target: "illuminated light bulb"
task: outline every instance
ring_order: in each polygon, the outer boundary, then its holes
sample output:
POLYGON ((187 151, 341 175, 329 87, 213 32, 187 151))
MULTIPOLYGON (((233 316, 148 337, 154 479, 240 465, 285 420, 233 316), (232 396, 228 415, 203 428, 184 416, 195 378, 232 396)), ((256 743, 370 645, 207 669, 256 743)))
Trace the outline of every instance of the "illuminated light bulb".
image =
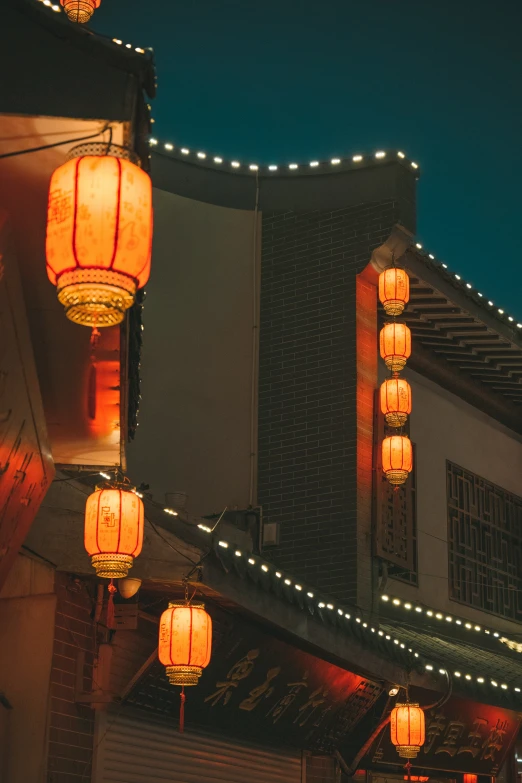
POLYGON ((297 585, 296 583, 295 588, 297 591, 302 591, 302 586, 298 584, 297 585))
POLYGON ((328 603, 330 604, 327 604, 327 608, 330 610, 334 610, 332 609, 334 608, 332 604, 328 603))
POLYGON ((419 249, 423 249, 421 248, 423 247, 421 243, 416 243, 416 247, 419 249))
POLYGON ((307 596, 310 598, 313 598, 314 596, 313 592, 307 592, 307 596))
POLYGON ((150 138, 149 140, 149 144, 152 146, 156 146, 158 144, 158 140, 155 138, 150 138))
POLYGON ((445 270, 446 269, 448 268, 447 264, 443 263, 442 262, 442 266, 445 270))
POLYGON ((310 167, 318 167, 319 165, 319 161, 313 161, 309 163, 310 167))
POLYGON ((496 681, 492 680, 491 679, 491 683, 494 687, 498 687, 498 683, 496 681))
POLYGON ((285 579, 284 582, 284 584, 289 586, 290 584, 291 586, 291 580, 289 579, 285 579))
POLYGON ((282 573, 278 571, 277 572, 276 570, 275 575, 277 578, 281 578, 282 577, 282 573))
POLYGON ((268 568, 264 563, 263 565, 262 563, 261 568, 264 572, 268 572, 269 569, 268 568))
POLYGON ((98 474, 104 478, 104 479, 109 480, 111 479, 111 476, 109 474, 102 472, 101 472, 98 474))
POLYGON ((411 165, 414 169, 418 169, 418 165, 417 163, 412 161, 411 164, 411 165))
POLYGON ((228 548, 229 544, 225 541, 221 540, 217 544, 223 548, 228 548))
POLYGON ((423 613, 421 612, 423 611, 421 607, 415 607, 415 611, 419 613, 423 613))
POLYGON ((398 151, 397 155, 398 155, 399 158, 404 159, 406 157, 404 153, 402 151, 398 151))
POLYGON ((483 684, 485 681, 483 677, 477 677, 477 682, 483 684))
POLYGON ((133 47, 132 46, 130 43, 128 43, 124 46, 129 49, 133 47))
POLYGON ((318 605, 319 608, 325 608, 325 604, 323 602, 319 602, 318 605))
POLYGON ((356 163, 359 162, 360 162, 363 160, 363 156, 361 155, 355 155, 352 157, 352 161, 356 163))
POLYGON ((386 154, 385 151, 379 151, 375 153, 375 157, 378 159, 380 159, 384 158, 386 154))
POLYGON ((250 164, 249 167, 250 170, 254 171, 258 171, 259 167, 257 164, 250 164))
POLYGON ((165 149, 171 151, 174 149, 174 148, 173 144, 169 143, 165 143, 164 146, 165 149))
POLYGON ((515 687, 514 690, 517 692, 521 692, 521 689, 519 687, 515 687))
POLYGON ((485 629, 484 632, 489 635, 490 635, 490 631, 487 629, 485 629))
POLYGON ((399 640, 395 639, 394 638, 394 643, 398 645, 399 645, 399 640))
POLYGON ((122 40, 114 38, 112 40, 115 44, 122 45, 122 40))
POLYGON ((234 168, 238 168, 240 167, 240 163, 237 161, 233 161, 232 160, 231 165, 234 168))
POLYGON ((235 552, 235 556, 240 557, 242 554, 240 550, 236 550, 235 552))
POLYGON ((200 151, 198 152, 197 153, 197 157, 200 159, 205 159, 206 157, 206 153, 200 151))
POLYGON ((289 164, 289 169, 294 170, 298 168, 298 164, 294 163, 290 163, 292 164, 289 164))
POLYGON ((399 599, 395 598, 393 600, 393 604, 398 606, 399 604, 400 606, 401 601, 399 599))
POLYGON ((443 675, 445 675, 446 674, 446 670, 444 669, 439 669, 439 673, 443 675))
POLYGON ((471 675, 467 674, 466 673, 465 678, 466 680, 470 680, 472 679, 471 675))
POLYGON ((432 260, 436 260, 435 259, 434 255, 430 254, 429 255, 428 257, 432 260))
POLYGON ((342 609, 338 609, 338 614, 342 616, 343 615, 343 611, 342 609))
POLYGON ((498 311, 499 314, 504 314, 504 310, 499 308, 498 311))
POLYGON ((481 627, 479 625, 475 625, 474 628, 475 631, 481 631, 481 627))
POLYGON ((185 155, 188 155, 190 152, 191 151, 187 148, 181 148, 181 153, 185 155))
POLYGON ((384 636, 384 632, 380 630, 378 632, 379 636, 384 636))
POLYGON ((136 47, 135 50, 137 53, 144 54, 145 52, 145 50, 140 47, 136 47))
POLYGON ((333 165, 337 165, 341 163, 341 159, 337 158, 333 158, 331 161, 332 166, 333 165))
POLYGON ((431 671, 433 670, 433 666, 428 664, 425 666, 426 670, 431 671))
POLYGON ((419 656, 420 655, 416 652, 415 651, 414 656, 418 658, 419 656))
POLYGON ((456 274, 455 273, 455 278, 460 281, 461 279, 460 275, 456 274))
POLYGON ((268 168, 270 171, 274 171, 278 170, 278 166, 276 165, 269 165, 268 168))
POLYGON ((488 301, 488 305, 490 306, 494 306, 494 305, 493 301, 488 301))
POLYGON ((462 621, 458 619, 455 621, 457 625, 462 625, 462 621))
POLYGON ((355 618, 357 623, 361 623, 361 619, 358 617, 355 618))
POLYGON ((440 613, 438 613, 435 615, 436 619, 441 620, 443 617, 444 616, 440 613))
POLYGON ((426 611, 427 616, 432 617, 433 615, 433 611, 429 610, 426 611))
POLYGON ((513 317, 509 316, 508 319, 510 322, 514 322, 512 321, 514 320, 513 317))
POLYGON ((214 157, 214 159, 213 159, 215 163, 220 164, 224 161, 223 160, 221 157, 214 157))
POLYGON ((499 636, 500 636, 498 632, 494 632, 494 634, 493 634, 495 638, 499 638, 499 636))
POLYGON ((461 673, 459 671, 455 671, 454 674, 454 676, 459 677, 461 677, 461 673))
POLYGON ((255 560, 253 558, 249 558, 248 561, 249 564, 253 565, 255 564, 255 560))
POLYGON ((200 523, 199 525, 198 523, 198 528, 204 531, 205 532, 210 533, 212 532, 211 528, 205 525, 200 523))
POLYGON ((469 630, 472 629, 472 625, 470 623, 466 623, 465 626, 465 628, 469 630))
POLYGON ((405 602, 404 607, 407 610, 411 610, 412 606, 411 604, 407 603, 406 604, 405 602))
POLYGON ((466 286, 469 290, 470 289, 472 288, 472 285, 469 283, 467 283, 466 286))
POLYGON ((401 642, 400 646, 403 650, 405 648, 405 644, 403 642, 402 644, 401 642))
POLYGON ((387 595, 382 595, 381 598, 381 600, 387 602, 385 601, 389 601, 389 596, 387 595))
POLYGON ((445 618, 447 622, 452 622, 453 620, 454 619, 450 616, 446 616, 446 618, 445 618))
POLYGON ((501 684, 501 688, 507 690, 508 688, 509 687, 505 684, 501 684))
POLYGON ((351 619, 351 615, 349 613, 345 613, 345 618, 347 619, 351 619))
POLYGON ((483 296, 483 295, 481 292, 477 292, 477 295, 482 298, 483 296))

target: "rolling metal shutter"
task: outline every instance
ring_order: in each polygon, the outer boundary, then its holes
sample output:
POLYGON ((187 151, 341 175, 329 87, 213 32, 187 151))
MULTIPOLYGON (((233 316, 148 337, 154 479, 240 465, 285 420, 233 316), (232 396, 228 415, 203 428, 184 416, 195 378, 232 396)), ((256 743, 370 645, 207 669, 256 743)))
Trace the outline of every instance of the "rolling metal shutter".
POLYGON ((108 712, 97 713, 96 722, 95 757, 92 783, 303 783, 301 753, 297 751, 264 748, 234 740, 222 738, 202 731, 194 731, 189 727, 183 735, 174 727, 145 713, 125 711, 119 714, 108 712))

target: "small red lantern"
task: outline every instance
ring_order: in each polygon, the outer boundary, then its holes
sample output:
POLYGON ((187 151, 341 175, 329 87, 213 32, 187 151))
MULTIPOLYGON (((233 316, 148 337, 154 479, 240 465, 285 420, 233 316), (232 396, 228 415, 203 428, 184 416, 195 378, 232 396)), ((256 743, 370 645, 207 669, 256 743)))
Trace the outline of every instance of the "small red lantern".
POLYGON ((98 577, 113 579, 125 578, 133 564, 134 558, 140 554, 143 542, 144 510, 142 501, 128 484, 116 485, 98 489, 88 497, 86 505, 84 536, 85 549, 90 556, 98 577))
POLYGON ((465 773, 463 776, 463 783, 477 783, 478 777, 476 774, 469 773, 465 773))
POLYGON ((197 685, 203 669, 208 665, 211 657, 212 635, 212 620, 205 610, 203 604, 188 604, 181 602, 171 602, 168 609, 160 616, 158 654, 160 662, 166 666, 166 673, 172 685, 188 686, 197 685))
POLYGON ((409 277, 405 270, 393 267, 383 270, 379 276, 379 298, 386 313, 391 316, 397 316, 402 313, 409 298, 409 277))
POLYGON ((146 284, 150 271, 152 228, 152 187, 150 177, 131 161, 115 155, 131 155, 126 150, 104 144, 82 145, 71 152, 75 156, 55 170, 50 181, 46 244, 47 271, 50 281, 57 286, 58 298, 65 308, 67 317, 75 323, 92 327, 106 327, 120 323, 133 303, 136 290, 146 284), (106 154, 108 148, 116 154, 106 154))
POLYGON ((391 741, 396 747, 399 756, 409 759, 417 756, 425 740, 425 722, 424 713, 418 704, 397 704, 392 711, 390 719, 391 741))
POLYGON ((384 360, 386 365, 393 373, 397 373, 402 370, 411 354, 411 332, 407 325, 393 322, 385 324, 380 333, 380 355, 384 360))
POLYGON ((411 394, 411 388, 409 384, 406 380, 399 378, 392 378, 384 381, 380 389, 380 396, 381 410, 385 417, 387 424, 392 427, 400 427, 405 424, 412 409, 411 394))
POLYGON ((397 486, 405 483, 413 467, 413 460, 412 445, 410 439, 405 436, 394 435, 383 439, 382 446, 382 468, 390 484, 397 486))
POLYGON ((100 6, 102 0, 59 0, 68 18, 72 22, 84 24, 90 20, 95 10, 100 6))

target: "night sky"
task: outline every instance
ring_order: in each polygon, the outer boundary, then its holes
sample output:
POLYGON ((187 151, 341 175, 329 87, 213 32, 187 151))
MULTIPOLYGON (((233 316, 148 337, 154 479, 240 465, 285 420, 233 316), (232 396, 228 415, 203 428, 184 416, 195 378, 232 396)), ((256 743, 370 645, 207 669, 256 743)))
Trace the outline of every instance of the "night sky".
POLYGON ((379 149, 402 149, 422 167, 418 191, 418 241, 501 307, 521 320, 520 284, 522 276, 521 215, 522 151, 522 5, 519 0, 489 2, 465 0, 316 0, 193 0, 187 3, 170 0, 103 0, 91 24, 95 31, 155 50, 158 73, 158 94, 153 104, 154 134, 158 139, 249 163, 289 163, 373 153, 379 149))

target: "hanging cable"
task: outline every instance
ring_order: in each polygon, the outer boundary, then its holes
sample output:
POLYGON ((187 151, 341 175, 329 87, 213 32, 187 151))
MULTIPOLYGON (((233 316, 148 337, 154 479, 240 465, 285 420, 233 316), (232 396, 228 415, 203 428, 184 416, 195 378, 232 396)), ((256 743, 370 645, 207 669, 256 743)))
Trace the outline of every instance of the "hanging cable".
POLYGON ((87 136, 76 138, 72 138, 37 147, 19 150, 7 153, 0 154, 0 160, 3 159, 41 151, 52 148, 68 144, 84 141, 91 139, 96 138, 102 134, 109 128, 111 131, 111 140, 112 138, 112 128, 110 123, 106 123, 101 130, 93 134, 87 136))

